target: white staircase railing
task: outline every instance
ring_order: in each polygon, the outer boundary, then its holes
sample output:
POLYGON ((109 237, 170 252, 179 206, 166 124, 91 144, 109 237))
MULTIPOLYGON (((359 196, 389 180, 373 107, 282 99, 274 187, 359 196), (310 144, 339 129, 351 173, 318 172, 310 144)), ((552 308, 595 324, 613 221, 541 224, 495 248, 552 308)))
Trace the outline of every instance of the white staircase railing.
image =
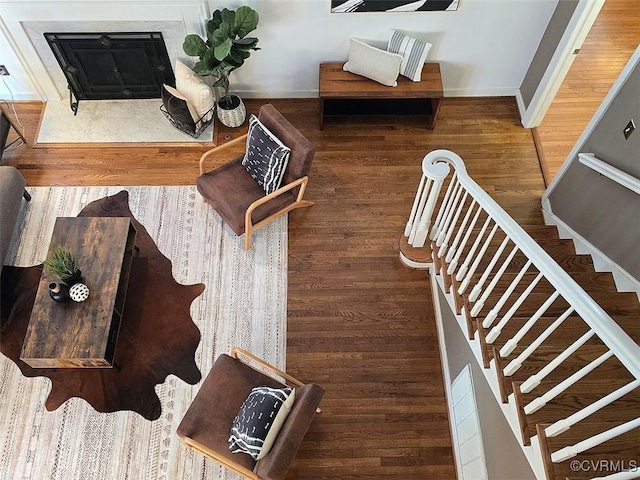
MULTIPOLYGON (((521 392, 526 394, 535 390, 544 379, 588 343, 602 345, 604 352, 524 406, 524 415, 533 413, 612 358, 617 359, 635 380, 604 395, 598 400, 555 422, 545 430, 548 438, 556 437, 640 386, 640 347, 499 205, 470 178, 460 156, 446 150, 436 150, 426 155, 422 163, 423 174, 405 230, 409 245, 420 248, 429 241, 433 262, 441 267, 440 273, 451 276, 452 288, 459 297, 466 292, 468 307, 462 313, 472 320, 486 310, 481 326, 488 331, 484 340, 489 347, 496 342, 513 319, 517 317, 521 324, 499 351, 500 359, 514 355, 501 373, 506 377, 514 375, 533 353, 542 347, 557 330, 563 329, 563 334, 576 334, 563 351, 537 372, 530 375, 520 386, 521 392), (530 308, 533 303, 538 309, 521 319, 524 304, 530 308), (522 267, 511 267, 516 256, 521 257, 522 267), (440 199, 446 177, 450 177, 446 192, 440 199), (535 328, 543 330, 532 339, 529 333, 535 328), (539 322, 543 318, 550 323, 544 330, 539 322)), ((635 418, 556 451, 550 451, 551 462, 562 462, 574 455, 640 427, 640 413, 636 411, 635 418)), ((417 266, 401 253, 408 265, 417 266)), ((496 361, 490 367, 496 368, 496 361)))

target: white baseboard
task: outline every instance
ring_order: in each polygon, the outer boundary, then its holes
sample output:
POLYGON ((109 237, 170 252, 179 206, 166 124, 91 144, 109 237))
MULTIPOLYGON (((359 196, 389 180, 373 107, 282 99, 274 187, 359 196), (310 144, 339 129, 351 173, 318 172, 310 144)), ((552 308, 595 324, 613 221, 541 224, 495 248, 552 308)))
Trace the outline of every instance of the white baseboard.
MULTIPOLYGON (((232 92, 244 98, 318 98, 318 90, 256 91, 251 91, 235 90, 232 92)), ((508 96, 515 96, 517 92, 515 89, 444 89, 444 97, 485 97, 508 96)), ((14 93, 14 99, 25 101, 39 101, 42 99, 34 92, 14 93)), ((4 92, 0 92, 0 96, 10 98, 8 93, 4 92)))
POLYGON ((251 91, 233 90, 232 92, 243 98, 314 98, 318 98, 318 90, 304 90, 282 91, 251 91))
POLYGON ((505 87, 501 88, 444 88, 444 97, 489 97, 512 96, 516 96, 518 89, 516 88, 508 88, 505 87))
MULTIPOLYGON (((13 101, 41 101, 41 98, 37 94, 30 92, 24 92, 26 93, 18 92, 19 93, 13 92, 13 101)), ((11 95, 5 91, 6 92, 0 92, 0 101, 10 103, 12 99, 11 95)))
POLYGON ((636 279, 623 268, 608 257, 582 236, 564 222, 549 211, 544 208, 542 210, 546 225, 552 225, 556 227, 560 238, 573 240, 576 253, 581 254, 589 254, 592 258, 593 264, 597 272, 610 272, 613 276, 617 290, 621 292, 635 292, 640 301, 640 281, 636 279))

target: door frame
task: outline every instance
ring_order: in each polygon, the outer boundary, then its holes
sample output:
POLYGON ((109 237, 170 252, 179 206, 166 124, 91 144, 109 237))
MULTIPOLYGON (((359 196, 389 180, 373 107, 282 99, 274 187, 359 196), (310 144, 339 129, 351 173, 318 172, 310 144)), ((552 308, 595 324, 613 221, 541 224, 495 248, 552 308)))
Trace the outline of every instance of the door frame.
POLYGON ((517 97, 522 126, 526 128, 533 128, 539 126, 544 117, 583 43, 606 0, 580 0, 577 6, 537 88, 528 106, 525 106, 519 90, 517 97))

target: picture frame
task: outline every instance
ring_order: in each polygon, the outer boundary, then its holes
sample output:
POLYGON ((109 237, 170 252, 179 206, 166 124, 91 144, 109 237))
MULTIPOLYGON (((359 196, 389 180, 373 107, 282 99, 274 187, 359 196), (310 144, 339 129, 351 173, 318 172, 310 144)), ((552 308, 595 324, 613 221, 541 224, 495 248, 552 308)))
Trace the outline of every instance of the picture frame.
POLYGON ((454 11, 458 9, 459 0, 331 0, 331 13, 348 13, 395 12, 416 12, 439 11, 454 11))

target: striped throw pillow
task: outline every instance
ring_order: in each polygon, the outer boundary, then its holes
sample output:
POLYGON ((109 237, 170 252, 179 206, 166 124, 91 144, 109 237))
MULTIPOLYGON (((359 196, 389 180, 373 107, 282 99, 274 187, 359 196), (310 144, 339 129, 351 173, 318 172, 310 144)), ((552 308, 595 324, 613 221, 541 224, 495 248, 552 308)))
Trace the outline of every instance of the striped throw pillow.
POLYGON ((431 44, 408 36, 393 29, 393 33, 389 41, 387 50, 392 53, 396 53, 402 55, 403 59, 400 66, 400 74, 410 79, 415 82, 420 82, 422 69, 429 51, 432 46, 431 44))

